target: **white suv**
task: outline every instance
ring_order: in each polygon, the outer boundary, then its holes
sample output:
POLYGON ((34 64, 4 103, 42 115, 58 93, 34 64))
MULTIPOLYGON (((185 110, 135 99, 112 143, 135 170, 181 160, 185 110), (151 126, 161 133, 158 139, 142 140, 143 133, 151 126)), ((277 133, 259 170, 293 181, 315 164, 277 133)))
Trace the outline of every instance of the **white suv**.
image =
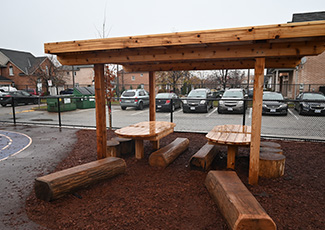
POLYGON ((134 107, 141 110, 146 106, 149 105, 149 96, 148 92, 143 89, 138 89, 134 90, 125 90, 120 98, 120 105, 122 110, 126 110, 127 107, 134 107))

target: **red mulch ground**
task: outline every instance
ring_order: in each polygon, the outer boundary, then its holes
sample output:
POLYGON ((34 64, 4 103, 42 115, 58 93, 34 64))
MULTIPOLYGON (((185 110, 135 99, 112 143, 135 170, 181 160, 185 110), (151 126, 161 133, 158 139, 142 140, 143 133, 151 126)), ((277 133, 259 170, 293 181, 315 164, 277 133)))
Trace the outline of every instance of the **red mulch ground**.
MULTIPOLYGON (((228 229, 225 221, 210 197, 208 192, 204 185, 204 181, 207 173, 190 169, 188 164, 190 157, 206 143, 205 135, 190 133, 174 133, 161 140, 161 146, 168 144, 177 137, 185 137, 190 139, 190 148, 165 169, 150 167, 148 163, 148 157, 153 150, 149 142, 145 141, 145 159, 137 160, 132 156, 124 156, 127 166, 126 173, 100 183, 78 191, 76 196, 72 195, 50 202, 39 201, 32 192, 26 203, 26 210, 30 219, 49 229, 208 229, 228 229)), ((285 174, 282 178, 274 179, 266 179, 260 178, 258 186, 248 186, 248 148, 240 148, 239 156, 236 160, 236 172, 247 187, 274 221, 279 229, 324 229, 325 218, 325 174, 324 170, 325 160, 325 143, 300 142, 288 141, 275 141, 281 144, 286 156, 286 163, 285 174)), ((68 157, 56 167, 56 171, 77 165, 96 160, 96 132, 91 130, 82 130, 77 132, 78 142, 68 157)), ((226 166, 225 148, 220 146, 220 152, 213 165, 213 169, 225 170, 226 166)))

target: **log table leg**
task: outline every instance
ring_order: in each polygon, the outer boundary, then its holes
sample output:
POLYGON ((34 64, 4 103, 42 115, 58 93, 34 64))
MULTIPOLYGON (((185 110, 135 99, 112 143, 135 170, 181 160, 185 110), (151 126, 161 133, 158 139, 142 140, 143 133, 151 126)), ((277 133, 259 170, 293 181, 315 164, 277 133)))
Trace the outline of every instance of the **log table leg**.
POLYGON ((158 150, 160 146, 159 141, 159 140, 155 141, 151 141, 152 145, 155 150, 158 150))
POLYGON ((139 139, 136 139, 135 142, 135 155, 136 159, 140 159, 144 158, 144 147, 143 140, 139 139))
POLYGON ((227 168, 234 169, 235 169, 235 156, 237 155, 238 151, 238 146, 230 145, 228 146, 227 159, 227 168))

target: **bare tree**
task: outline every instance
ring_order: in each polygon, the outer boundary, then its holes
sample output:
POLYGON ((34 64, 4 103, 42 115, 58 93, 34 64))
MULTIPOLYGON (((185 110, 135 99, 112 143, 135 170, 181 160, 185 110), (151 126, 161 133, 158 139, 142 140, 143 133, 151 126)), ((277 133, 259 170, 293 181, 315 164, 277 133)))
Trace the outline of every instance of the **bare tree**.
POLYGON ((157 72, 157 80, 156 80, 158 84, 166 85, 170 85, 172 88, 173 92, 178 93, 179 93, 179 87, 178 89, 177 85, 183 83, 184 80, 189 78, 190 74, 188 71, 163 71, 161 72, 157 72))

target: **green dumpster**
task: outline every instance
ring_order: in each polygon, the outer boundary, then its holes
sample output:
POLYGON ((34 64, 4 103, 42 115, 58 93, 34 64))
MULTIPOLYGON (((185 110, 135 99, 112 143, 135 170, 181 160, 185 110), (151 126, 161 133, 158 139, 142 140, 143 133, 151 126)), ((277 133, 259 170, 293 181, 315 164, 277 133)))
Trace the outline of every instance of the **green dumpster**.
POLYGON ((82 109, 95 108, 95 98, 93 93, 86 89, 88 88, 85 87, 75 87, 74 90, 74 95, 79 98, 75 99, 77 100, 76 104, 78 109, 82 109))
POLYGON ((58 103, 60 100, 60 110, 61 112, 68 111, 76 110, 77 106, 76 103, 76 99, 72 98, 74 96, 68 95, 61 95, 59 96, 55 96, 48 98, 47 99, 47 110, 50 112, 58 112, 58 103))

